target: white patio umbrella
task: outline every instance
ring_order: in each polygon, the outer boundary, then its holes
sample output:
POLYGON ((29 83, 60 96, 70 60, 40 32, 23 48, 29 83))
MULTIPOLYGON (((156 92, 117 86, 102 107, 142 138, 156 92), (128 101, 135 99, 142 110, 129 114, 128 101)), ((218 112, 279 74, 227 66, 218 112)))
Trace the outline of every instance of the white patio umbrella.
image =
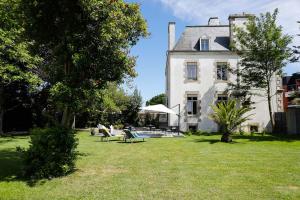
POLYGON ((141 112, 144 113, 164 113, 175 114, 176 116, 176 113, 172 110, 161 104, 156 104, 158 105, 154 105, 143 107, 141 108, 141 112))
POLYGON ((169 108, 168 108, 165 106, 161 104, 156 104, 158 105, 154 105, 143 107, 142 106, 140 113, 164 113, 173 114, 178 116, 178 134, 179 136, 180 126, 180 114, 179 116, 180 110, 180 106, 179 108, 179 112, 178 114, 169 108))

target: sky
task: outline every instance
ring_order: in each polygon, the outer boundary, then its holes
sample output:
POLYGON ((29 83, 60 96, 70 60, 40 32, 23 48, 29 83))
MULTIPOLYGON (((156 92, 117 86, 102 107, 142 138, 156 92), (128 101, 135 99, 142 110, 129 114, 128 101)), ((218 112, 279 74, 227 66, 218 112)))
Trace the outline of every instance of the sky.
MULTIPOLYGON (((138 2, 141 6, 141 11, 147 23, 150 36, 139 41, 137 45, 133 47, 131 54, 138 57, 136 69, 138 75, 133 81, 132 85, 137 87, 141 92, 144 102, 152 97, 165 92, 165 72, 166 56, 168 40, 168 22, 176 22, 176 39, 178 40, 186 25, 206 25, 208 21, 209 17, 219 17, 221 24, 228 24, 228 18, 229 14, 235 14, 244 12, 259 15, 260 13, 271 12, 277 7, 279 10, 278 22, 283 28, 284 33, 294 36, 293 45, 300 45, 300 38, 295 35, 300 33, 300 26, 295 22, 300 21, 300 0, 125 0, 128 2, 138 2)), ((293 64, 289 64, 283 71, 289 75, 300 70, 300 62, 293 64)))

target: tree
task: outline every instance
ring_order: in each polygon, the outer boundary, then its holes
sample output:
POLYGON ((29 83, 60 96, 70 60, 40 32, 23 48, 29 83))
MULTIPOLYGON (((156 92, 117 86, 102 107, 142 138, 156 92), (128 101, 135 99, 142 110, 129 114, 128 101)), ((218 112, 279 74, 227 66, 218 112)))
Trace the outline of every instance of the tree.
POLYGON ((4 113, 23 103, 21 97, 26 93, 35 88, 40 82, 39 78, 35 75, 35 70, 40 61, 39 57, 30 54, 29 49, 32 44, 31 40, 24 40, 23 36, 24 32, 22 21, 23 17, 19 10, 19 0, 0 0, 0 22, 1 26, 0 31, 0 134, 3 134, 3 119, 4 113), (13 101, 15 104, 11 104, 13 101))
POLYGON ((221 102, 216 105, 211 106, 214 112, 210 116, 211 119, 216 122, 219 126, 220 131, 222 134, 221 142, 231 142, 232 140, 230 136, 234 130, 244 122, 248 120, 251 115, 249 115, 245 116, 245 114, 251 110, 251 108, 238 106, 236 100, 230 100, 226 102, 221 102))
POLYGON ((115 83, 109 83, 106 88, 101 90, 97 90, 91 95, 87 101, 89 104, 82 111, 78 113, 81 122, 81 126, 85 126, 88 121, 88 126, 95 126, 99 123, 106 125, 114 124, 119 124, 124 123, 124 118, 122 115, 123 111, 127 110, 127 106, 130 100, 130 96, 119 86, 115 83))
POLYGON ((271 83, 272 79, 277 75, 281 75, 283 67, 286 65, 291 55, 291 49, 287 46, 291 43, 292 39, 289 35, 284 35, 282 32, 282 27, 276 25, 276 20, 278 13, 278 9, 275 9, 274 13, 272 14, 268 12, 265 14, 261 14, 260 17, 251 16, 245 28, 235 28, 236 37, 234 40, 234 50, 236 50, 241 59, 240 63, 242 67, 239 71, 241 80, 245 85, 249 85, 251 88, 262 89, 267 98, 269 113, 272 130, 274 129, 273 113, 271 103, 271 97, 276 94, 272 94, 271 83))
MULTIPOLYGON (((294 47, 293 52, 295 56, 291 59, 291 62, 298 62, 300 58, 300 46, 292 46, 294 47)), ((296 22, 300 24, 300 21, 296 22)), ((300 36, 300 34, 297 35, 300 36)))
POLYGON ((43 70, 46 74, 47 81, 52 87, 50 91, 51 97, 63 114, 61 120, 61 124, 66 127, 71 127, 73 117, 76 112, 85 106, 83 103, 94 90, 105 88, 108 82, 115 82, 119 83, 126 77, 134 77, 136 74, 134 69, 135 63, 135 57, 130 56, 130 48, 137 43, 140 37, 147 37, 146 23, 140 12, 139 5, 134 3, 126 3, 122 0, 59 0, 55 1, 49 0, 22 0, 22 7, 26 17, 26 32, 29 38, 34 39, 36 45, 34 50, 39 53, 44 60, 43 65, 43 70))
POLYGON ((153 97, 148 101, 146 101, 146 106, 152 105, 161 104, 165 105, 166 103, 166 98, 167 98, 165 94, 163 93, 158 95, 157 95, 153 97))
POLYGON ((139 112, 143 102, 142 99, 142 97, 140 92, 136 87, 133 93, 129 98, 129 101, 127 105, 127 108, 124 112, 123 110, 123 114, 125 118, 125 122, 130 124, 133 125, 137 125, 138 123, 138 112, 139 112))

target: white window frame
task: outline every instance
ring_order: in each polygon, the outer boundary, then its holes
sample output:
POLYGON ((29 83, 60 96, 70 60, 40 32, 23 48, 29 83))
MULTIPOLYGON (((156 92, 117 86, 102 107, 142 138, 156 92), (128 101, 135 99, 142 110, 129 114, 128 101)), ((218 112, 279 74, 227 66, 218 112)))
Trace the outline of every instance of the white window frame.
POLYGON ((218 81, 228 81, 228 73, 229 75, 228 70, 228 63, 224 62, 217 62, 216 67, 217 68, 216 71, 216 77, 218 81), (219 66, 221 66, 221 78, 219 78, 219 66), (224 77, 224 73, 223 69, 224 65, 226 67, 225 70, 226 68, 225 72, 226 76, 225 74, 226 80, 224 77))
POLYGON ((200 38, 200 51, 209 51, 210 49, 210 42, 209 38, 200 38), (202 47, 202 40, 206 40, 207 42, 207 49, 204 50, 202 47))
POLYGON ((217 104, 221 102, 226 102, 230 99, 229 98, 228 94, 217 94, 217 98, 216 103, 217 104), (219 98, 222 98, 220 101, 219 98), (227 98, 226 99, 226 100, 223 99, 227 98))
POLYGON ((187 98, 187 104, 186 106, 187 110, 187 114, 190 116, 194 116, 198 114, 198 96, 196 95, 188 95, 187 98), (196 106, 195 111, 196 111, 194 114, 194 103, 196 106), (194 98, 190 100, 189 99, 189 98, 194 98))
POLYGON ((187 74, 187 80, 197 81, 198 79, 198 66, 197 62, 187 62, 186 66, 187 74), (192 73, 189 69, 190 67, 194 67, 194 70, 196 71, 193 72, 192 73), (191 73, 190 75, 190 71, 191 73))

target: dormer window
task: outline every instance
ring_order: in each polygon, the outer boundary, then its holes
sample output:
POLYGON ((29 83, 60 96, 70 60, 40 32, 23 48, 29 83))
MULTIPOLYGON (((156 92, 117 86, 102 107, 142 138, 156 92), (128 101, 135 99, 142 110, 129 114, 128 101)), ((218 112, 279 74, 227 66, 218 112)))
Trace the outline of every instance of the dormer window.
POLYGON ((203 51, 209 51, 209 39, 200 39, 200 50, 203 51))

